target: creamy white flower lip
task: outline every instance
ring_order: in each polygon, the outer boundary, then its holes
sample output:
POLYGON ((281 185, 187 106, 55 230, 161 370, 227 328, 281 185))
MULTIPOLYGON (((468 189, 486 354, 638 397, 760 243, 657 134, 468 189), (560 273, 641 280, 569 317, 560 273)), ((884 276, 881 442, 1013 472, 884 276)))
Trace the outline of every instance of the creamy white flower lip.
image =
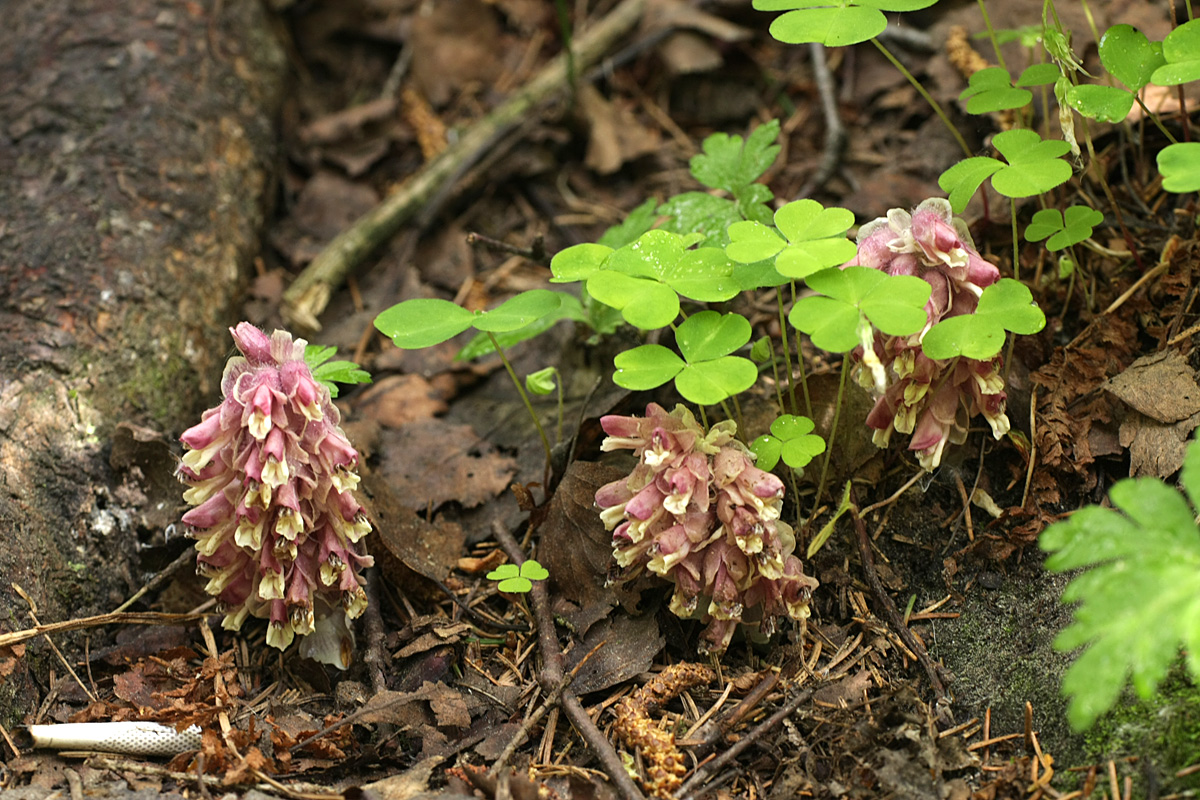
POLYGON ((193 724, 180 732, 171 726, 153 722, 136 721, 132 722, 102 722, 28 725, 26 729, 35 748, 63 750, 89 750, 130 755, 171 756, 191 750, 197 750, 201 745, 201 729, 193 724))

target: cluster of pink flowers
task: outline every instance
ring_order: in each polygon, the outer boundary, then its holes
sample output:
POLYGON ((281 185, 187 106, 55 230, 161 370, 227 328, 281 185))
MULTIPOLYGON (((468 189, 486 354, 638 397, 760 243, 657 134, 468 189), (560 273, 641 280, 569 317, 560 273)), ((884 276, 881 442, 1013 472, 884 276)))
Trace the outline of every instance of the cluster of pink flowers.
POLYGON ((646 569, 675 583, 670 609, 681 618, 696 615, 702 601, 707 603, 701 615, 708 624, 700 650, 720 653, 726 649, 739 622, 756 623, 763 634, 771 635, 779 618, 805 619, 809 614, 808 600, 818 581, 804 574, 799 559, 792 555, 796 543, 790 527, 779 519, 785 487, 777 477, 753 466, 753 456, 734 436, 737 426, 732 422, 719 422, 706 432, 683 405, 671 412, 651 403, 644 418, 609 415, 600 420, 607 435, 601 450, 632 449, 639 460, 631 475, 601 487, 594 496, 606 528, 613 531, 614 559, 627 579, 646 569))
POLYGON ((1009 430, 1000 356, 986 361, 964 358, 936 362, 921 352, 920 341, 931 326, 948 317, 974 313, 981 292, 1000 278, 999 269, 979 255, 964 221, 953 216, 948 200, 933 197, 921 203, 912 213, 893 208, 887 216, 862 225, 857 236, 858 256, 848 264, 883 270, 891 275, 912 275, 927 281, 933 290, 926 305, 928 320, 923 330, 909 337, 875 336, 873 353, 868 342, 864 354, 860 381, 875 394, 876 402, 867 419, 877 445, 886 446, 893 431, 911 435, 909 449, 915 451, 922 467, 930 472, 939 465, 946 442, 963 443, 971 417, 983 413, 998 440, 1009 430))
POLYGON ((315 380, 304 359, 305 343, 278 329, 270 336, 247 322, 230 330, 243 357, 230 358, 222 378, 223 403, 205 412, 200 422, 180 436, 187 449, 178 475, 190 486, 183 498, 194 507, 182 517, 197 545, 199 574, 208 578, 207 593, 217 596, 226 613, 224 628, 238 631, 248 615, 268 619, 267 644, 283 650, 298 636, 305 637, 301 653, 345 667, 353 641, 347 621, 360 615, 368 604, 360 571, 374 562, 359 543, 372 527, 352 492, 357 485, 357 454, 338 425, 340 417, 327 389, 315 380))

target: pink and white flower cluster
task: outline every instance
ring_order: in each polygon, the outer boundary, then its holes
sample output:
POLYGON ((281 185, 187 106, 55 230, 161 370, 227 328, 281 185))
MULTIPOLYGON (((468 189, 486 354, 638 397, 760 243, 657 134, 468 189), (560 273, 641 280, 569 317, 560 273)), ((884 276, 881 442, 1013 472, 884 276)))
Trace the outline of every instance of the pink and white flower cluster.
POLYGON ((614 557, 624 580, 646 569, 675 583, 675 592, 669 606, 678 617, 692 617, 705 602, 702 618, 708 623, 700 648, 703 652, 724 652, 740 622, 756 624, 764 635, 772 634, 779 617, 808 618, 808 601, 818 581, 803 574, 800 561, 792 554, 796 544, 791 527, 780 520, 784 484, 774 475, 754 467, 752 454, 735 437, 735 422, 719 422, 706 432, 683 405, 669 413, 658 404, 648 405, 645 418, 610 415, 600 419, 607 436, 601 450, 632 449, 640 461, 629 476, 600 487, 595 496, 605 527, 613 532, 614 557))
POLYGON ((367 604, 360 571, 374 562, 360 544, 371 527, 352 491, 358 484, 357 454, 338 425, 340 417, 327 389, 315 380, 304 359, 305 343, 278 329, 270 336, 247 322, 230 330, 243 357, 230 358, 222 378, 223 403, 203 413, 202 421, 180 436, 188 450, 177 472, 190 487, 183 498, 194 507, 182 517, 199 551, 197 572, 208 579, 205 591, 218 597, 227 614, 222 627, 238 631, 248 615, 269 619, 266 643, 282 650, 297 636, 307 637, 302 653, 345 667, 353 641, 347 620, 360 616, 367 604))
POLYGON ((911 435, 910 446, 924 469, 931 472, 939 465, 946 442, 958 444, 965 441, 969 420, 982 412, 998 440, 1011 428, 1005 412, 1005 395, 1000 356, 984 361, 964 358, 934 361, 923 354, 919 343, 931 326, 946 318, 974 312, 983 289, 1000 279, 999 269, 979 255, 964 221, 953 216, 948 200, 933 197, 921 203, 911 214, 901 209, 892 209, 885 218, 878 218, 862 226, 857 236, 858 256, 847 264, 879 269, 891 275, 913 275, 929 283, 932 290, 926 306, 927 324, 919 333, 906 337, 875 336, 874 349, 864 348, 860 383, 872 390, 877 400, 867 419, 877 445, 886 446, 893 431, 911 435))

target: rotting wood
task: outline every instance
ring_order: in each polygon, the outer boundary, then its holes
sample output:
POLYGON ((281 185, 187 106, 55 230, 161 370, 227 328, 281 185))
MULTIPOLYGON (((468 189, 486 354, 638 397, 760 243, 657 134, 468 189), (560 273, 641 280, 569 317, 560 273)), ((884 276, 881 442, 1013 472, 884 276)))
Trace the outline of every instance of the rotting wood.
MULTIPOLYGON (((379 247, 422 210, 426 203, 485 154, 490 145, 527 117, 530 111, 567 87, 567 62, 564 54, 548 63, 526 86, 472 126, 396 191, 328 244, 288 288, 283 297, 283 315, 291 326, 313 331, 320 330, 319 315, 324 311, 335 289, 379 247)), ((577 70, 585 70, 599 61, 618 40, 635 26, 645 12, 646 0, 625 0, 605 18, 576 37, 573 49, 577 70)))

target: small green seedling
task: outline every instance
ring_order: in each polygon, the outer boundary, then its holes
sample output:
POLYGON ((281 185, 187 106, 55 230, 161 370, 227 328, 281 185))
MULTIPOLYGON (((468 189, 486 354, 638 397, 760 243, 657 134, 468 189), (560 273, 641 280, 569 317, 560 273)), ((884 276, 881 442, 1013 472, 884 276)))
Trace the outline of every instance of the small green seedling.
POLYGON ((1129 678, 1140 697, 1149 698, 1183 649, 1192 678, 1200 680, 1200 535, 1195 516, 1200 506, 1200 444, 1194 441, 1187 448, 1180 480, 1186 498, 1156 478, 1125 479, 1113 485, 1109 494, 1114 508, 1089 506, 1044 530, 1038 544, 1051 554, 1044 566, 1055 572, 1086 569, 1068 584, 1062 602, 1077 603, 1072 624, 1057 636, 1054 647, 1062 652, 1085 647, 1063 678, 1063 693, 1071 697, 1067 718, 1077 731, 1090 727, 1100 715, 1112 707, 1129 678))
POLYGON ((930 283, 914 276, 889 276, 878 270, 854 266, 841 269, 835 268, 823 270, 810 276, 806 283, 820 295, 798 299, 789 315, 789 323, 810 336, 815 346, 831 352, 847 352, 873 338, 872 325, 888 336, 906 336, 917 332, 926 324, 927 316, 924 306, 931 293, 930 283))
POLYGON ((516 564, 506 563, 499 566, 487 574, 487 579, 499 581, 498 590, 507 593, 528 593, 532 588, 532 581, 546 579, 549 575, 548 571, 536 560, 530 559, 522 563, 519 568, 516 564))
POLYGON ((681 323, 676 330, 676 343, 682 356, 661 345, 647 344, 619 353, 614 360, 616 368, 613 379, 616 384, 631 390, 649 390, 674 379, 677 391, 688 401, 701 405, 716 404, 749 388, 758 378, 758 369, 751 360, 731 354, 748 343, 752 331, 750 323, 741 315, 707 310, 696 313, 681 323))
POLYGON ((812 433, 815 427, 813 421, 807 417, 792 415, 780 415, 770 426, 770 434, 764 434, 755 439, 750 448, 757 456, 756 466, 770 472, 781 460, 788 466, 796 470, 802 469, 826 449, 825 441, 818 435, 812 433))
POLYGON ((1162 56, 1165 63, 1153 70, 1150 81, 1161 86, 1173 86, 1193 81, 1200 80, 1200 18, 1178 26, 1167 35, 1162 43, 1162 56))
POLYGON ((855 244, 845 237, 845 233, 854 223, 854 214, 845 208, 824 208, 815 200, 803 199, 784 205, 774 215, 775 228, 753 221, 735 222, 729 229, 730 244, 724 249, 729 258, 742 263, 754 263, 775 257, 774 269, 786 278, 805 278, 817 271, 841 264, 853 258, 857 252, 855 244))
POLYGON ((772 22, 769 33, 781 42, 794 44, 815 42, 830 46, 847 46, 867 41, 879 35, 888 26, 884 11, 901 12, 918 10, 934 5, 938 0, 824 0, 754 0, 753 8, 764 11, 788 11, 772 22))
POLYGON ((1103 215, 1100 211, 1084 206, 1072 206, 1061 212, 1057 209, 1044 209, 1035 213, 1025 232, 1026 240, 1032 242, 1048 239, 1046 246, 1049 251, 1054 252, 1076 244, 1090 237, 1095 227, 1103 221, 1103 215))
POLYGON ((1023 284, 1013 279, 1005 278, 983 290, 975 312, 947 318, 933 326, 921 340, 924 354, 935 361, 960 356, 983 361, 992 358, 1001 351, 1008 331, 1026 335, 1039 332, 1045 326, 1045 316, 1033 301, 1030 290, 1023 284))
POLYGON ((1160 151, 1157 157, 1157 165, 1163 177, 1162 187, 1167 191, 1179 193, 1200 191, 1200 143, 1194 142, 1170 144, 1160 151))
POLYGON ((1165 64, 1162 43, 1152 42, 1141 32, 1126 23, 1110 27, 1102 37, 1099 46, 1100 59, 1106 70, 1127 88, 1085 84, 1071 87, 1066 94, 1067 105, 1087 117, 1113 123, 1125 120, 1136 99, 1136 94, 1149 83, 1154 71, 1165 64))
POLYGON ((1060 157, 1070 150, 1070 145, 1061 140, 1043 140, 1035 131, 1024 129, 1013 129, 996 134, 992 143, 1008 163, 989 157, 973 157, 962 160, 945 171, 939 178, 939 186, 947 192, 954 213, 961 213, 974 193, 987 178, 991 177, 993 188, 1003 196, 1016 199, 1033 196, 1050 190, 1067 181, 1072 176, 1072 167, 1060 157))
POLYGON ((329 361, 336 353, 336 347, 313 345, 308 345, 305 349, 304 360, 312 372, 314 378, 328 389, 332 398, 338 398, 340 388, 335 384, 340 383, 351 385, 372 382, 369 373, 359 367, 356 363, 349 361, 329 361))

